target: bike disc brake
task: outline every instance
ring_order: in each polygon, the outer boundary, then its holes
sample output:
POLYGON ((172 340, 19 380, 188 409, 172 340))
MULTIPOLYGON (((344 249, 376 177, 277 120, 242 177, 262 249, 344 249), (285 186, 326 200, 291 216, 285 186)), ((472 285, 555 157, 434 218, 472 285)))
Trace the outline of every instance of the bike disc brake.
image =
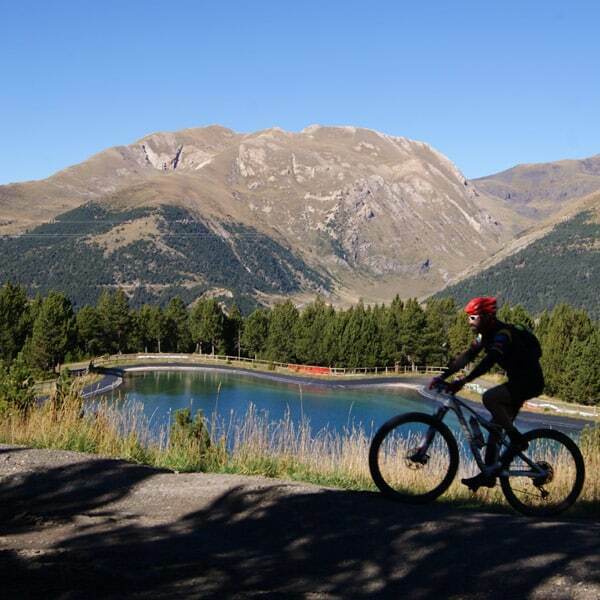
POLYGON ((405 458, 405 463, 407 467, 412 470, 418 470, 423 468, 427 463, 430 457, 423 450, 416 448, 410 448, 405 458))

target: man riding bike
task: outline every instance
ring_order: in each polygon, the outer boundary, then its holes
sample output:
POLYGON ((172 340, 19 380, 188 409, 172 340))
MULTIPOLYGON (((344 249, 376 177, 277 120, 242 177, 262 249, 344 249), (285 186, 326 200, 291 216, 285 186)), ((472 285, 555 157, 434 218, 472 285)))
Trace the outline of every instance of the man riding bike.
MULTIPOLYGON (((502 427, 510 438, 512 446, 519 450, 525 450, 528 446, 522 434, 514 427, 513 422, 525 401, 540 394, 544 387, 543 373, 539 361, 541 351, 538 343, 533 334, 515 326, 504 323, 496 318, 497 301, 492 297, 475 297, 465 307, 471 329, 478 335, 468 349, 451 361, 443 373, 430 382, 429 389, 442 386, 452 393, 456 393, 467 383, 486 373, 496 364, 505 370, 509 381, 485 391, 482 398, 484 404, 491 414, 493 423, 502 427), (476 358, 483 349, 487 354, 464 378, 448 382, 443 380, 462 369, 476 358)), ((486 469, 473 477, 461 479, 474 492, 480 487, 495 487, 498 468, 496 464, 500 433, 490 432, 484 459, 486 469)))

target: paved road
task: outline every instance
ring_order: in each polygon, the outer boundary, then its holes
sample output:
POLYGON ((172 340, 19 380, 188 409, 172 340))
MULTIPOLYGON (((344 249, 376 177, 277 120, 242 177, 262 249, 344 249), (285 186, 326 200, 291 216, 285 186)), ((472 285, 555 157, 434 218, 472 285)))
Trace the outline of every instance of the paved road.
POLYGON ((535 521, 509 513, 495 514, 436 503, 421 507, 393 504, 377 494, 350 492, 260 478, 206 474, 177 474, 76 453, 0 446, 0 574, 3 598, 195 598, 379 598, 544 599, 594 599, 600 598, 600 522, 569 520, 535 521))

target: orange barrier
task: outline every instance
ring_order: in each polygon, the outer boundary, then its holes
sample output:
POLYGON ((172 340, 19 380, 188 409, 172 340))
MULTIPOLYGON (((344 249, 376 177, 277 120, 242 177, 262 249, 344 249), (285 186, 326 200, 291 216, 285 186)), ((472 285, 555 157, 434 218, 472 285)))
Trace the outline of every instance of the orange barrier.
POLYGON ((330 375, 331 371, 330 367, 316 366, 304 365, 288 364, 288 369, 295 372, 300 373, 312 374, 325 375, 330 375))

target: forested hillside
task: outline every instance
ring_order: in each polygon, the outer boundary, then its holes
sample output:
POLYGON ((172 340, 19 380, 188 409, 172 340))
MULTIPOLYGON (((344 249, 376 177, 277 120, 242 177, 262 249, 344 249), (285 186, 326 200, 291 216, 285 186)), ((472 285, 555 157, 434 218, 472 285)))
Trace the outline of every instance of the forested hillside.
POLYGON ((470 298, 478 295, 496 295, 503 301, 512 304, 521 304, 534 314, 553 307, 562 302, 587 310, 594 319, 600 319, 600 221, 597 211, 590 210, 578 214, 574 217, 558 225, 548 234, 522 250, 480 273, 446 288, 434 297, 453 297, 461 304, 470 298))
POLYGON ((327 279, 309 267, 288 249, 271 238, 249 227, 231 222, 221 222, 216 226, 206 223, 184 209, 172 206, 133 209, 124 211, 110 210, 95 204, 88 204, 63 214, 54 222, 42 225, 24 235, 0 238, 0 283, 11 281, 24 285, 30 294, 46 294, 50 289, 66 293, 76 307, 96 303, 103 290, 121 287, 127 290, 132 305, 138 307, 147 302, 166 304, 171 297, 179 296, 188 304, 208 291, 217 296, 234 300, 247 312, 256 306, 255 292, 289 294, 299 290, 302 284, 324 292, 329 286, 327 279), (139 222, 140 228, 153 226, 142 235, 127 240, 128 233, 139 222))

